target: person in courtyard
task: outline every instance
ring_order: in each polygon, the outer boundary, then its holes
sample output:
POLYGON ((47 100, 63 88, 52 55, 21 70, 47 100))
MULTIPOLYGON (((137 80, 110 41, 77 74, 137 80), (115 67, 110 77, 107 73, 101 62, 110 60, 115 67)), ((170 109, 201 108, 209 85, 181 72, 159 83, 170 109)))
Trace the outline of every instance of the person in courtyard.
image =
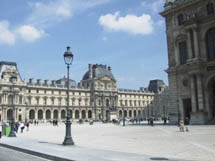
POLYGON ((2 122, 0 122, 0 138, 1 140, 2 132, 2 122))
POLYGON ((179 123, 179 126, 180 132, 184 132, 184 121, 181 119, 179 123))
POLYGON ((30 122, 28 120, 26 123, 27 131, 29 131, 30 122))
POLYGON ((167 119, 168 118, 164 117, 164 125, 166 125, 167 119))
POLYGON ((15 122, 15 128, 14 130, 17 134, 18 132, 19 126, 20 126, 19 122, 15 122))
POLYGON ((185 119, 185 128, 187 133, 189 131, 188 127, 189 123, 189 118, 187 116, 185 119))
POLYGON ((25 127, 24 123, 21 122, 20 126, 21 130, 21 133, 23 133, 25 127))

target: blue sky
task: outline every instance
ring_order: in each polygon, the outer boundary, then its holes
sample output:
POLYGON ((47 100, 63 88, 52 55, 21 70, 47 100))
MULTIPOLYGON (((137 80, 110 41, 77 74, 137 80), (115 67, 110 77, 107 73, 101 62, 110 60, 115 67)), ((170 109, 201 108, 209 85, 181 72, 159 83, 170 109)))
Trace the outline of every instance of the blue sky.
POLYGON ((158 13, 163 10, 164 0, 0 0, 0 61, 10 61, 17 62, 22 78, 29 79, 29 78, 55 80, 63 77, 66 73, 66 67, 64 63, 63 56, 67 46, 71 46, 71 50, 74 55, 74 60, 70 71, 72 79, 79 82, 88 69, 88 64, 105 64, 112 67, 113 73, 118 82, 118 88, 137 89, 148 86, 149 80, 154 79, 163 79, 167 84, 167 75, 164 71, 168 66, 167 50, 164 19, 158 13))

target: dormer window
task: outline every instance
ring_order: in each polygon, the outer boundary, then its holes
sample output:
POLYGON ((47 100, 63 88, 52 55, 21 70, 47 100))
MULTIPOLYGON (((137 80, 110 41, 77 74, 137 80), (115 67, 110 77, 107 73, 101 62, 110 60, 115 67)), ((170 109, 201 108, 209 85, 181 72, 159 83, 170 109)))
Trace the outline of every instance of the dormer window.
POLYGON ((214 8, 213 3, 209 3, 208 5, 207 3, 207 14, 209 15, 214 14, 214 8))
POLYGON ((180 26, 184 24, 184 16, 185 15, 181 14, 180 15, 179 14, 177 18, 178 20, 178 25, 180 26))

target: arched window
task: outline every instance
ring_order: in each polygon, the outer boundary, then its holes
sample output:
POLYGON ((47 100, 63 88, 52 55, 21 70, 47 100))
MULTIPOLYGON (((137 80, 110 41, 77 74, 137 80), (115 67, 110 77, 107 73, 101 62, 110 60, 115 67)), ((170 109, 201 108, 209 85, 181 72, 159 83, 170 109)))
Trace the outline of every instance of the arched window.
POLYGON ((208 3, 207 6, 207 14, 209 15, 214 13, 214 8, 213 3, 208 3))
POLYGON ((215 59, 215 28, 211 28, 211 30, 210 28, 206 34, 206 42, 207 52, 208 60, 210 61, 214 61, 215 59))
POLYGON ((9 95, 8 98, 8 104, 11 105, 13 100, 13 96, 11 95, 9 95))
POLYGON ((186 64, 188 57, 187 45, 186 41, 183 41, 179 43, 179 53, 180 63, 181 65, 186 64))
POLYGON ((183 14, 179 14, 177 17, 178 21, 178 25, 180 26, 184 24, 184 18, 183 14))

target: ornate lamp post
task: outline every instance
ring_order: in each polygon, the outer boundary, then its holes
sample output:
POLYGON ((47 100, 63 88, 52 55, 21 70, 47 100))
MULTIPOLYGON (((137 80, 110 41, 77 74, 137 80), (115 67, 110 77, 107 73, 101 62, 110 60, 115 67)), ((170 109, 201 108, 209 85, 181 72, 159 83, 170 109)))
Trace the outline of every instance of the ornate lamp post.
POLYGON ((11 76, 10 81, 12 84, 13 85, 12 90, 13 93, 12 98, 12 111, 11 126, 11 130, 9 135, 7 136, 10 137, 16 137, 16 135, 14 131, 14 101, 15 95, 14 86, 17 80, 17 76, 15 74, 11 76))
POLYGON ((69 87, 70 89, 69 84, 69 70, 70 66, 72 63, 73 59, 73 55, 71 51, 70 52, 70 47, 67 47, 67 51, 64 54, 64 59, 65 63, 67 66, 67 106, 66 111, 67 109, 66 124, 66 135, 64 140, 63 145, 74 145, 73 138, 72 140, 71 133, 71 124, 70 117, 69 102, 69 87))

